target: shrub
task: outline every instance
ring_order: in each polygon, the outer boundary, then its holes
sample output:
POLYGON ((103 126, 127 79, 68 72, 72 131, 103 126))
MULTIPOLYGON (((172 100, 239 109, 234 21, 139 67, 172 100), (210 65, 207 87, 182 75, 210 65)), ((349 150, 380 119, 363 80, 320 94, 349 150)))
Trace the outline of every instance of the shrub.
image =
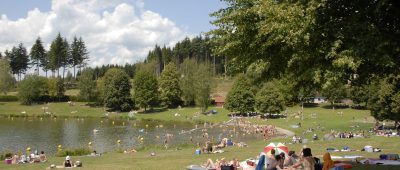
POLYGON ((18 93, 18 97, 21 103, 21 104, 30 105, 35 102, 41 101, 40 100, 40 96, 46 94, 48 86, 47 85, 47 79, 44 77, 39 76, 35 75, 27 75, 23 81, 19 82, 18 93))
POLYGON ((4 95, 6 96, 0 96, 0 102, 7 102, 18 101, 18 97, 16 96, 4 95))
POLYGON ((74 149, 64 149, 60 151, 58 151, 56 155, 57 157, 74 156, 78 156, 87 155, 91 153, 92 151, 88 148, 78 148, 74 149))
POLYGON ((8 152, 4 152, 3 154, 0 154, 0 160, 5 160, 7 158, 11 158, 12 157, 12 153, 8 152))

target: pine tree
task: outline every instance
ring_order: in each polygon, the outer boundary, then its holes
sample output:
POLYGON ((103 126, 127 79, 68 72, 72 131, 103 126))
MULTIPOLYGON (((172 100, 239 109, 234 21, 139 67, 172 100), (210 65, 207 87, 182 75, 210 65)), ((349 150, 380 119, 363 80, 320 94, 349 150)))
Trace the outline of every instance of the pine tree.
POLYGON ((76 77, 76 67, 78 67, 80 69, 86 65, 86 61, 88 58, 88 52, 86 48, 85 44, 81 37, 78 40, 77 37, 74 37, 73 41, 71 45, 70 51, 71 57, 71 61, 70 63, 73 68, 74 72, 74 77, 76 77))
POLYGON ((41 64, 41 62, 45 60, 46 56, 46 52, 41 41, 40 37, 39 36, 36 40, 35 44, 32 47, 30 52, 31 64, 35 66, 36 66, 37 73, 39 76, 39 67, 44 64, 41 64))
POLYGON ((15 47, 14 46, 8 56, 6 57, 10 59, 10 64, 12 71, 12 73, 17 75, 18 76, 18 80, 21 80, 21 74, 24 74, 28 68, 29 58, 29 57, 27 54, 26 48, 24 47, 22 43, 20 43, 17 48, 15 47))
POLYGON ((57 69, 57 77, 59 77, 59 68, 61 67, 63 48, 64 43, 60 33, 58 33, 57 37, 52 41, 48 55, 49 59, 49 69, 53 72, 53 76, 55 72, 57 69))
POLYGON ((66 38, 63 39, 61 55, 60 57, 61 61, 61 65, 63 68, 63 73, 62 77, 64 81, 65 72, 65 69, 69 66, 72 60, 71 57, 70 53, 70 49, 69 44, 66 38))

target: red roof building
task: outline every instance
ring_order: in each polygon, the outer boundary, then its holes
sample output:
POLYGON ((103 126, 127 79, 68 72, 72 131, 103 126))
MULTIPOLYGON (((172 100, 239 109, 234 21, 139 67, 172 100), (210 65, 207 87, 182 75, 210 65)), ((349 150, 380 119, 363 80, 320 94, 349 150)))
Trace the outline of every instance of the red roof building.
POLYGON ((213 97, 215 98, 214 99, 216 106, 216 107, 220 107, 223 108, 224 107, 225 99, 224 97, 217 95, 213 97))

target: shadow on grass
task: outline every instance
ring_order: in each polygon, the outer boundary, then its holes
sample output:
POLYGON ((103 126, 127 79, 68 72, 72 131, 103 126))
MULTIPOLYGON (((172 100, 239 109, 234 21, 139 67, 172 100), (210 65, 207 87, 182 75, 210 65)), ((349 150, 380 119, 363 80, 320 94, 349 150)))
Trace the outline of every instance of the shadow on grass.
POLYGON ((167 111, 167 108, 154 108, 144 111, 138 112, 141 114, 153 114, 162 112, 167 111))
POLYGON ((7 103, 0 102, 0 105, 5 105, 7 103))
POLYGON ((347 105, 339 104, 335 104, 333 105, 327 105, 321 106, 321 108, 328 109, 333 109, 333 107, 336 109, 345 109, 350 107, 347 105))
POLYGON ((314 108, 319 107, 319 104, 317 103, 305 103, 302 105, 306 108, 314 108))

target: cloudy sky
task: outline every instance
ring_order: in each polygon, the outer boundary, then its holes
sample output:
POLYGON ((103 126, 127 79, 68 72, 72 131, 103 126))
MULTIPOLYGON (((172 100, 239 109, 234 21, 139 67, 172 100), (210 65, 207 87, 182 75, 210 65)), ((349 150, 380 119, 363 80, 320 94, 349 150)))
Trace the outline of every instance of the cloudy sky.
POLYGON ((40 36, 44 42, 47 49, 52 41, 59 32, 70 41, 75 36, 82 37, 86 44, 90 53, 90 65, 93 66, 105 64, 117 64, 132 63, 143 60, 146 56, 149 50, 153 48, 156 44, 170 46, 188 36, 190 37, 205 32, 213 28, 209 21, 213 19, 208 14, 225 6, 220 0, 52 0, 1 0, 0 5, 0 53, 15 46, 22 42, 29 51, 36 37, 40 36))

